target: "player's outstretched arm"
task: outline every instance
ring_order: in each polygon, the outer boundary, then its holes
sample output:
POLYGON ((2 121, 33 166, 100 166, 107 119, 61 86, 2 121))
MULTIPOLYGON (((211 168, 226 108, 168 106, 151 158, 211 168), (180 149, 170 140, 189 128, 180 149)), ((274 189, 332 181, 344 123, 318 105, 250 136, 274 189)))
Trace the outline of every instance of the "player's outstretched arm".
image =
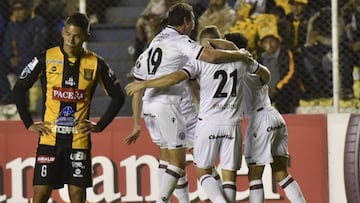
POLYGON ((227 40, 221 39, 208 39, 208 41, 212 47, 216 49, 233 50, 238 50, 239 48, 232 42, 227 40))
POLYGON ((160 77, 156 79, 144 81, 136 81, 128 84, 125 88, 127 95, 131 96, 135 93, 146 88, 164 88, 178 83, 184 80, 188 79, 188 76, 184 71, 180 70, 170 74, 160 77))
POLYGON ((216 49, 205 47, 201 53, 199 60, 200 60, 211 63, 220 63, 229 62, 240 61, 247 62, 252 59, 252 54, 248 51, 244 49, 234 50, 224 50, 216 49))

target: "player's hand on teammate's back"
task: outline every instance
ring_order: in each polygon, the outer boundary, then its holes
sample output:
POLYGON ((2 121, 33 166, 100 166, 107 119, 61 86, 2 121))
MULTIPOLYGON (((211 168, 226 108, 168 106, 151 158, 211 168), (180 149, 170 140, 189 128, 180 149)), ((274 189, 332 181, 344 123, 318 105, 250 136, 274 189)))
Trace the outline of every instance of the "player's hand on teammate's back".
POLYGON ((144 87, 144 86, 142 82, 138 81, 133 81, 135 82, 132 82, 126 85, 125 90, 126 90, 126 94, 129 96, 132 96, 137 92, 145 88, 144 87))
POLYGON ((52 124, 48 122, 44 122, 40 121, 38 122, 34 122, 28 129, 29 131, 37 133, 42 135, 46 135, 51 133, 51 129, 48 127, 46 127, 51 125, 52 124))

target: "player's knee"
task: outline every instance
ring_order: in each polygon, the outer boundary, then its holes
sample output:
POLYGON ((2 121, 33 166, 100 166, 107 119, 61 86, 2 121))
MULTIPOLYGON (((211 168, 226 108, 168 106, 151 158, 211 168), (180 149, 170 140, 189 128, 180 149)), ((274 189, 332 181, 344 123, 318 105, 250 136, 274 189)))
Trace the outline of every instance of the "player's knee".
POLYGON ((261 179, 262 177, 263 172, 264 168, 264 166, 257 166, 253 165, 255 166, 249 166, 249 168, 248 177, 249 181, 261 179))
POLYGON ((224 182, 226 181, 230 181, 234 182, 236 179, 236 171, 234 170, 228 170, 222 169, 222 177, 224 182))
POLYGON ((51 193, 51 189, 50 187, 42 186, 34 186, 33 197, 32 203, 40 203, 47 202, 50 197, 51 193))

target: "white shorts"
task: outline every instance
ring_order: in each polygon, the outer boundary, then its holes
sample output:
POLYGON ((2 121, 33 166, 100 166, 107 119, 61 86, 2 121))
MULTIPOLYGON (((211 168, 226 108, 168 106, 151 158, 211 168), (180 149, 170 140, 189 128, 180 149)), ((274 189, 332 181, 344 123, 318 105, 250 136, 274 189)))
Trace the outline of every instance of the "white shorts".
POLYGON ((217 125, 213 123, 206 122, 198 120, 195 133, 194 144, 194 164, 199 168, 204 169, 208 169, 214 166, 216 158, 219 156, 219 164, 220 168, 228 170, 236 170, 240 169, 242 157, 242 136, 240 127, 240 123, 236 125, 217 125))
POLYGON ((273 156, 283 156, 288 157, 288 134, 285 121, 279 112, 272 108, 270 109, 264 109, 258 112, 254 112, 254 114, 249 117, 249 121, 248 125, 246 129, 246 134, 244 142, 244 153, 247 165, 265 165, 273 162, 273 156))
POLYGON ((198 115, 196 111, 195 112, 184 115, 185 119, 187 134, 188 142, 188 148, 193 148, 194 144, 194 137, 196 128, 196 124, 198 119, 198 115))
POLYGON ((175 149, 180 148, 187 148, 187 142, 186 127, 183 115, 181 114, 180 109, 178 105, 160 103, 158 102, 149 102, 143 101, 143 111, 145 123, 150 135, 153 142, 163 148, 175 149))

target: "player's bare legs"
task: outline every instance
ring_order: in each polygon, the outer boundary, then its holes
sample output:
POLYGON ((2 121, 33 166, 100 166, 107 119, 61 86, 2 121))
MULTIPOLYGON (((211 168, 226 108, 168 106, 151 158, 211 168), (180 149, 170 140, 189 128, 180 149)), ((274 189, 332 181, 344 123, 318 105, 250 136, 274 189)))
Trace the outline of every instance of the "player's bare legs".
POLYGON ((287 169, 288 163, 288 159, 287 157, 279 156, 275 156, 274 158, 274 162, 271 164, 273 176, 277 182, 283 189, 285 193, 289 200, 293 203, 304 203, 306 202, 300 187, 293 177, 289 174, 288 173, 287 169))
POLYGON ((86 190, 85 188, 77 187, 79 186, 69 185, 68 190, 71 203, 85 203, 86 199, 85 194, 86 190))
POLYGON ((33 193, 33 199, 32 203, 47 203, 47 202, 51 195, 52 189, 52 187, 51 186, 43 185, 35 185, 33 188, 34 192, 33 193))
POLYGON ((196 174, 200 184, 208 196, 211 201, 215 203, 227 203, 227 201, 223 193, 223 191, 221 187, 219 185, 217 181, 212 175, 213 171, 213 167, 206 169, 202 169, 198 167, 196 167, 196 174))

